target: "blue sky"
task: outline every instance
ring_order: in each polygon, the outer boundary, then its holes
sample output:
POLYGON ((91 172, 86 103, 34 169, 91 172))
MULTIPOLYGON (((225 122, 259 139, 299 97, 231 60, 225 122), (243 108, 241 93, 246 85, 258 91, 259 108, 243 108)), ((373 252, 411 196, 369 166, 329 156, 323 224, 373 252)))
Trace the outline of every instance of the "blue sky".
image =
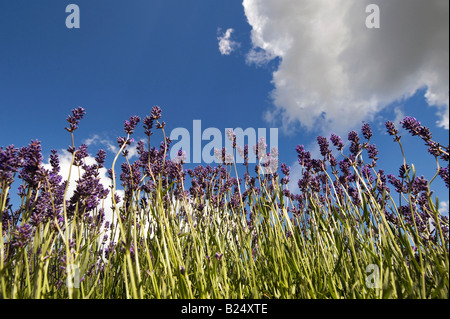
MULTIPOLYGON (((296 145, 302 144, 314 151, 315 137, 336 132, 344 137, 351 129, 360 130, 362 121, 370 122, 375 133, 374 141, 380 150, 379 167, 395 174, 402 162, 400 150, 385 133, 383 123, 388 120, 399 120, 401 116, 414 116, 431 129, 436 141, 448 146, 448 2, 439 0, 429 1, 398 1, 394 4, 387 1, 336 1, 288 0, 284 1, 164 0, 102 1, 17 0, 0 2, 0 147, 13 144, 17 147, 27 145, 31 139, 40 139, 44 154, 47 159, 51 149, 63 150, 70 144, 70 135, 64 130, 66 117, 74 107, 81 106, 88 112, 76 132, 76 144, 92 141, 89 149, 92 155, 123 135, 123 122, 132 115, 149 115, 152 105, 161 106, 168 131, 179 126, 192 131, 193 120, 201 120, 203 128, 214 127, 224 132, 225 128, 279 128, 280 161, 288 163, 295 171, 296 145), (381 10, 381 28, 368 30, 364 24, 367 14, 364 9, 368 3, 377 3, 381 10), (67 29, 65 7, 72 2, 80 7, 80 29, 67 29), (231 51, 224 54, 219 49, 219 40, 229 29, 231 51)), ((434 160, 420 139, 403 134, 409 163, 415 164, 419 173, 430 179, 435 171, 434 160)), ((448 202, 448 191, 438 178, 434 188, 439 197, 448 202)), ((134 139, 144 138, 143 129, 138 129, 134 139)))

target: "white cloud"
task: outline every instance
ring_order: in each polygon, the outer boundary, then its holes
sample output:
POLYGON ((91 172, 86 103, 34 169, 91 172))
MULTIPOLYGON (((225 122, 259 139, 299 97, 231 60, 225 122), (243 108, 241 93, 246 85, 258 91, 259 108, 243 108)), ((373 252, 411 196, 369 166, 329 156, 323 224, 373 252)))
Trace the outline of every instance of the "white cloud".
MULTIPOLYGON (((234 29, 230 28, 229 27, 222 35, 217 38, 219 41, 219 51, 220 51, 222 55, 230 55, 239 45, 240 44, 232 40, 231 39, 231 35, 234 31, 234 29)), ((218 29, 218 32, 220 32, 220 29, 218 29)))
MULTIPOLYGON (((132 143, 131 145, 127 146, 126 150, 128 150, 128 156, 127 156, 129 160, 130 160, 135 157, 137 157, 139 156, 137 148, 137 143, 132 143)), ((140 140, 143 141, 145 142, 145 140, 140 140)))
POLYGON ((110 140, 106 138, 101 138, 98 134, 94 134, 91 138, 86 139, 84 142, 88 147, 92 145, 99 145, 104 146, 106 150, 111 152, 115 154, 119 151, 119 149, 116 144, 115 144, 110 140))
POLYGON ((246 60, 247 64, 253 64, 257 66, 259 66, 263 65, 276 58, 276 56, 267 51, 256 48, 252 48, 250 52, 246 55, 246 60))
POLYGON ((342 134, 365 120, 371 120, 382 109, 393 102, 409 97, 422 87, 427 89, 425 98, 439 118, 437 125, 448 129, 449 117, 448 91, 449 87, 449 29, 449 2, 440 0, 359 0, 355 1, 341 0, 242 0, 248 21, 252 28, 251 38, 254 48, 247 54, 247 62, 261 64, 276 57, 280 58, 279 68, 273 73, 274 90, 272 94, 275 108, 266 114, 266 119, 281 119, 284 127, 290 129, 297 123, 310 130, 332 130, 342 134), (381 25, 380 29, 368 29, 364 23, 368 15, 364 10, 371 2, 380 6, 381 25))
POLYGON ((394 122, 397 127, 401 121, 406 117, 401 107, 402 106, 397 106, 399 107, 395 107, 394 110, 395 118, 393 122, 394 122))
POLYGON ((449 205, 450 201, 440 201, 439 206, 439 210, 440 214, 444 215, 448 215, 449 211, 449 205))
MULTIPOLYGON (((115 155, 119 152, 119 148, 114 142, 107 138, 101 138, 99 135, 95 134, 93 136, 85 140, 84 142, 88 147, 92 145, 98 145, 108 151, 115 155)), ((126 146, 126 150, 128 150, 128 159, 130 160, 134 157, 138 157, 137 144, 132 141, 131 145, 126 146)), ((144 141, 146 140, 141 140, 144 141)))

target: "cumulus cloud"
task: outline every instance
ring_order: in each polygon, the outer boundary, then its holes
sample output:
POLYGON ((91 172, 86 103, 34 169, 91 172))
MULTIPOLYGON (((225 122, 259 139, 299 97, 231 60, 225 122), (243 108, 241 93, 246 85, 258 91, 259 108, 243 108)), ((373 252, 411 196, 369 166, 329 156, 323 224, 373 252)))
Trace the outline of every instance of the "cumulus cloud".
POLYGON ((449 211, 449 204, 450 202, 448 201, 441 201, 439 204, 439 210, 440 214, 444 215, 448 215, 449 211))
MULTIPOLYGON (((233 30, 235 29, 229 28, 222 35, 217 38, 219 41, 219 50, 222 55, 230 55, 239 45, 240 44, 236 42, 231 39, 231 34, 235 31, 233 30)), ((220 29, 218 29, 218 32, 220 32, 220 29)))
POLYGON ((274 89, 272 95, 275 108, 266 113, 266 120, 281 119, 284 127, 290 128, 299 123, 305 128, 311 130, 332 130, 343 133, 365 120, 372 120, 377 113, 391 103, 410 97, 419 89, 426 88, 425 98, 431 108, 424 111, 432 111, 438 115, 437 125, 448 130, 449 124, 449 28, 449 2, 440 0, 359 0, 355 1, 341 0, 243 0, 243 5, 248 22, 252 28, 251 37, 253 48, 247 55, 247 62, 260 64, 278 57, 280 61, 278 68, 273 74, 274 89), (368 29, 365 24, 367 16, 366 7, 373 3, 380 7, 380 29, 368 29))
MULTIPOLYGON (((119 152, 119 147, 111 140, 107 138, 103 138, 98 135, 99 134, 94 134, 93 136, 85 140, 84 141, 84 142, 88 147, 94 145, 100 146, 101 147, 115 155, 119 152)), ((132 142, 131 145, 127 146, 126 150, 128 150, 128 159, 130 160, 134 157, 138 157, 137 144, 137 143, 132 142)), ((144 141, 146 140, 141 140, 144 141)))
POLYGON ((397 107, 395 107, 394 110, 395 118, 393 122, 396 124, 400 123, 406 116, 401 107, 399 106, 397 107))
POLYGON ((115 154, 119 151, 119 149, 116 144, 115 144, 110 140, 109 139, 100 137, 98 134, 94 134, 93 136, 85 140, 84 142, 88 147, 92 145, 100 145, 106 149, 107 150, 115 154))
MULTIPOLYGON (((128 156, 127 156, 129 160, 130 160, 135 157, 138 157, 139 153, 138 154, 137 143, 134 143, 130 145, 126 148, 128 151, 128 156)), ((143 140, 142 140, 142 141, 146 142, 143 140)))
POLYGON ((277 57, 276 56, 267 51, 256 48, 252 48, 250 52, 246 55, 246 60, 247 64, 252 65, 260 66, 265 64, 277 57))

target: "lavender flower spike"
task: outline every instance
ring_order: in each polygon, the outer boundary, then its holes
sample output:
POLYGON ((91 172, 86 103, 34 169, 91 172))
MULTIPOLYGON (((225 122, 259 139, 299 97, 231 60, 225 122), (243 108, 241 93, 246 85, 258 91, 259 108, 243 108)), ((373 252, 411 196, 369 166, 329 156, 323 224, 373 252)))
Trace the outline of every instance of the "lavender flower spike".
POLYGON ((362 127, 362 132, 364 136, 367 140, 371 140, 370 139, 373 135, 371 128, 369 123, 364 123, 362 127))
POLYGON ((344 145, 342 140, 341 137, 338 136, 333 133, 331 135, 330 139, 333 144, 337 149, 339 151, 341 151, 343 149, 344 145))
POLYGON ((72 110, 72 115, 69 115, 67 119, 67 121, 70 125, 68 129, 67 127, 65 128, 68 132, 72 132, 75 131, 78 127, 79 121, 82 119, 86 112, 85 111, 82 107, 78 107, 77 109, 72 110))
POLYGON ((393 122, 391 121, 386 121, 385 124, 385 126, 389 135, 393 136, 397 136, 397 135, 399 132, 396 128, 393 122))
POLYGON ((157 120, 161 118, 161 115, 162 111, 160 107, 158 106, 154 106, 152 109, 151 113, 151 117, 153 120, 157 120))
POLYGON ((129 120, 130 121, 125 121, 124 128, 124 129, 126 133, 131 135, 134 131, 136 127, 140 120, 141 119, 137 116, 131 116, 129 120))

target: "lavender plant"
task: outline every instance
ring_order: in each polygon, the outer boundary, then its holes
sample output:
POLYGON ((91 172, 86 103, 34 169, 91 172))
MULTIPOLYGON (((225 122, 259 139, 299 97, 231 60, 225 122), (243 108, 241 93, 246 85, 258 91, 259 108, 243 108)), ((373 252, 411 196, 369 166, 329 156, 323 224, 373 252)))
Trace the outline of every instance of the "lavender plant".
MULTIPOLYGON (((34 141, 20 149, 10 145, 0 150, 0 298, 365 298, 449 298, 448 217, 441 214, 431 188, 435 178, 441 178, 448 189, 448 148, 432 140, 431 131, 414 118, 407 117, 400 123, 404 129, 423 140, 437 163, 436 174, 430 181, 416 174, 414 166, 403 157, 403 164, 396 173, 388 174, 377 166, 379 151, 371 141, 373 134, 369 124, 364 123, 360 135, 355 131, 348 133, 349 154, 345 154, 345 141, 335 134, 317 137, 321 157, 314 159, 302 144, 295 148, 302 174, 297 183, 299 192, 289 190, 291 168, 282 162, 278 171, 277 149, 266 152, 267 145, 263 139, 255 145, 236 145, 235 134, 231 130, 226 134, 233 143, 233 150, 215 150, 219 163, 216 167, 206 166, 184 169, 186 153, 181 149, 173 160, 168 157, 171 141, 165 134, 161 108, 155 106, 142 121, 147 142, 137 142, 138 159, 131 162, 127 148, 134 142, 132 136, 141 120, 137 115, 124 122, 124 136, 117 139, 119 150, 108 170, 111 185, 102 185, 100 175, 106 161, 106 151, 98 150, 94 164, 87 164, 88 148, 84 143, 76 147, 74 135, 86 111, 81 108, 74 109, 67 119, 71 142, 67 150, 71 155, 70 172, 61 172, 58 151, 51 150, 50 167, 44 165, 40 141, 34 141), (379 274, 372 286, 367 284, 369 265, 378 266, 379 274), (240 178, 235 158, 238 152, 244 159, 244 173, 240 178), (11 188, 16 184, 20 203, 14 206, 10 197, 11 188), (249 148, 253 150, 259 162, 253 167, 248 161, 249 148), (158 130, 163 140, 157 145, 151 138, 158 130), (72 193, 68 192, 72 175, 78 176, 72 193), (104 206, 109 198, 112 207, 104 206)), ((404 155, 400 135, 394 123, 387 121, 386 128, 404 155)))

